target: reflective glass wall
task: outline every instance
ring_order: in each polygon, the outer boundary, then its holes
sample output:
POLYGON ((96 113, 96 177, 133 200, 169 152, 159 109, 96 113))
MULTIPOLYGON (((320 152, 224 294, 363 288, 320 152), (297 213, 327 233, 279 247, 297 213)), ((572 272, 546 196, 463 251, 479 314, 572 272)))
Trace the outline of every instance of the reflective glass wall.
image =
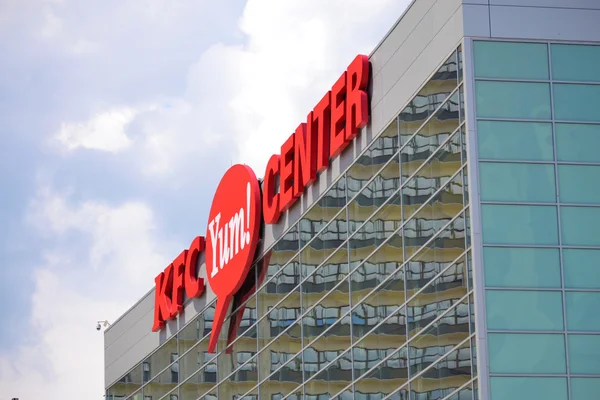
POLYGON ((477 382, 475 363, 471 254, 468 226, 469 222, 462 75, 462 52, 454 51, 399 114, 311 208, 285 234, 251 270, 258 288, 234 305, 226 327, 233 321, 238 337, 228 349, 225 331, 215 355, 206 352, 214 311, 213 304, 153 354, 143 360, 131 371, 129 381, 120 381, 108 390, 108 399, 314 399, 476 399, 477 382))
POLYGON ((473 41, 480 186, 486 309, 491 396, 492 400, 512 399, 580 400, 597 398, 600 387, 600 236, 597 231, 600 219, 600 121, 600 46, 571 44, 493 42, 473 41))

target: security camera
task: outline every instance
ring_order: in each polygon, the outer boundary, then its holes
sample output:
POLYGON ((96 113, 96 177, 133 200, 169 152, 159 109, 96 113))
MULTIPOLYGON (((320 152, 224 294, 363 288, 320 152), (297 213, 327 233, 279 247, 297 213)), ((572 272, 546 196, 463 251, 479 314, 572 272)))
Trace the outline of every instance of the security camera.
POLYGON ((97 323, 96 330, 99 331, 101 330, 101 324, 99 323, 97 323))
POLYGON ((110 326, 111 324, 106 320, 102 321, 97 321, 96 330, 99 331, 103 328, 102 327, 103 325, 105 328, 110 326))

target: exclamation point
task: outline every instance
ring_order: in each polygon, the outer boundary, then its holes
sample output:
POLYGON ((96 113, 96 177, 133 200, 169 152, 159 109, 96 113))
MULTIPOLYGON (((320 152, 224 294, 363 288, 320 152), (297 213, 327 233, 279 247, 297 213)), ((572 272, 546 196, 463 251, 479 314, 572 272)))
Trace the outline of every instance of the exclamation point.
POLYGON ((250 196, 251 186, 249 181, 247 184, 247 200, 246 219, 245 217, 247 227, 246 240, 246 244, 250 245, 250 196))

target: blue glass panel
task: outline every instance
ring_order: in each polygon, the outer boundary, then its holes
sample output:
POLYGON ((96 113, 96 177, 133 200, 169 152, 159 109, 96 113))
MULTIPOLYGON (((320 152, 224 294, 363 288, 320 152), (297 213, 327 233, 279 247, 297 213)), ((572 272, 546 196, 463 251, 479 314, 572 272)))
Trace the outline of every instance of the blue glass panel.
MULTIPOLYGON (((568 335, 569 354, 570 368, 571 374, 600 374, 600 335, 568 335)), ((597 318, 597 313, 595 315, 597 318)))
POLYGON ((564 276, 566 288, 593 288, 600 289, 600 250, 563 249, 563 254, 564 276))
POLYGON ((571 378, 571 400, 588 400, 598 398, 598 394, 600 393, 600 378, 571 378))
POLYGON ((476 84, 476 96, 477 116, 484 118, 505 118, 536 119, 547 120, 551 118, 550 94, 549 84, 541 83, 494 82, 484 81, 478 81, 476 84))
POLYGON ((600 332, 600 292, 566 292, 566 306, 567 324, 568 330, 575 331, 595 331, 600 332))
POLYGON ((600 72, 598 68, 600 64, 600 46, 576 45, 571 45, 551 44, 552 60, 552 72, 554 80, 600 82, 600 72))
POLYGON ((563 330, 562 292, 540 291, 486 290, 487 327, 491 330, 563 330))
POLYGON ((557 249, 505 248, 507 247, 496 248, 486 247, 484 250, 484 258, 485 278, 486 286, 507 287, 530 287, 549 288, 561 286, 560 265, 559 253, 557 249))
POLYGON ((490 380, 491 394, 491 400, 531 400, 535 399, 554 400, 563 400, 567 399, 567 383, 566 378, 545 378, 523 377, 492 377, 490 380))
MULTIPOLYGON (((520 122, 496 121, 478 121, 478 140, 479 156, 481 159, 532 160, 553 160, 552 128, 550 123, 520 122)), ((600 142, 600 132, 598 136, 600 142)))
POLYGON ((562 240, 564 245, 595 246, 600 245, 600 234, 598 234, 598 227, 600 227, 600 207, 561 207, 562 240))
POLYGON ((592 162, 600 162, 600 134, 600 125, 590 124, 569 124, 564 123, 560 124, 556 124, 557 157, 559 161, 592 162))
POLYGON ((590 204, 595 203, 600 204, 600 166, 570 165, 561 165, 558 167, 560 194, 561 202, 568 203, 586 203, 590 204))
POLYGON ((556 208, 552 206, 542 206, 482 205, 483 238, 484 244, 524 244, 547 245, 556 245, 558 241, 557 217, 556 208))
POLYGON ((480 162, 480 171, 481 201, 531 202, 556 202, 556 194, 554 166, 549 164, 494 163, 480 162))
POLYGON ((494 333, 488 335, 488 346, 490 362, 490 373, 551 374, 561 374, 566 373, 566 364, 564 342, 564 335, 554 334, 506 334, 494 333))
POLYGON ((483 41, 475 41, 474 47, 475 77, 486 78, 549 79, 548 64, 548 52, 546 44, 530 43, 518 43, 483 41))
POLYGON ((573 121, 600 121, 600 85, 566 84, 554 84, 554 96, 555 118, 558 120, 573 121))

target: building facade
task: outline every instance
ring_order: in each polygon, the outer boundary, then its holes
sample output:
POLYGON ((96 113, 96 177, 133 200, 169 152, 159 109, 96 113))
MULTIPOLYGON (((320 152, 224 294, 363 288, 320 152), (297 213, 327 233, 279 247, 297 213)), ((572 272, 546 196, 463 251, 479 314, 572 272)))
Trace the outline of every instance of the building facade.
POLYGON ((518 400, 522 399, 579 400, 595 398, 600 390, 600 236, 594 230, 600 223, 600 131, 600 4, 597 0, 415 0, 370 56, 370 122, 277 224, 265 227, 260 256, 249 272, 257 288, 231 307, 228 322, 241 313, 236 339, 227 346, 228 331, 224 327, 215 354, 206 351, 216 309, 214 294, 186 301, 183 312, 158 332, 151 332, 155 293, 153 289, 105 332, 105 382, 107 399, 161 400, 234 399, 311 399, 518 400))

